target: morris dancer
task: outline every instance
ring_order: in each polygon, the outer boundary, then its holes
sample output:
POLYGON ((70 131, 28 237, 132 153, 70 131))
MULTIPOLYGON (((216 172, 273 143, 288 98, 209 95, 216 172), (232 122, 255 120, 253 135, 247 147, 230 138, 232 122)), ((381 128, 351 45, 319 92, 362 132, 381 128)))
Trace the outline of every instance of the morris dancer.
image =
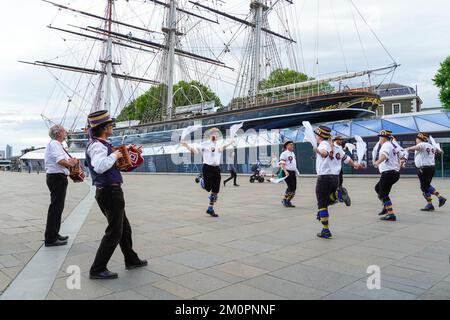
POLYGON ((125 266, 127 270, 146 266, 148 261, 139 259, 132 247, 132 232, 131 227, 125 213, 125 202, 123 192, 121 187, 123 180, 120 172, 115 166, 116 161, 123 156, 119 151, 114 151, 111 145, 106 141, 113 134, 114 120, 110 118, 108 111, 104 110, 92 113, 88 116, 88 120, 90 127, 91 140, 87 147, 86 154, 86 162, 91 174, 93 185, 96 186, 96 193, 95 198, 102 212, 108 220, 108 226, 102 239, 95 258, 90 270, 90 279, 113 279, 118 278, 118 274, 108 270, 107 265, 117 246, 119 244, 125 259, 125 266))
POLYGON ((294 151, 294 145, 293 141, 289 140, 283 144, 284 150, 280 156, 280 166, 283 172, 283 177, 286 177, 285 181, 287 186, 282 204, 288 208, 292 208, 296 207, 290 202, 294 198, 297 187, 297 180, 296 176, 298 171, 297 167, 296 158, 294 151))
POLYGON ((379 215, 386 215, 380 218, 382 221, 396 221, 396 217, 391 200, 389 196, 392 186, 400 179, 400 170, 401 166, 400 159, 400 150, 392 143, 393 139, 392 132, 387 130, 382 130, 379 134, 379 145, 373 164, 375 168, 378 168, 381 174, 381 178, 375 187, 378 197, 383 204, 383 208, 379 215))
MULTIPOLYGON (((351 204, 351 200, 348 193, 347 189, 343 187, 343 169, 341 168, 339 175, 338 196, 337 198, 339 202, 343 202, 347 205, 345 206, 350 206, 351 204)), ((340 153, 345 153, 343 149, 343 141, 344 143, 342 136, 338 135, 332 139, 333 145, 335 149, 339 150, 340 153)))
POLYGON ((220 190, 221 176, 219 167, 221 162, 223 151, 229 146, 234 143, 234 140, 219 147, 218 141, 218 137, 220 133, 220 130, 216 128, 211 128, 205 132, 205 137, 209 137, 209 140, 201 143, 199 147, 191 146, 185 142, 181 142, 181 145, 187 148, 192 153, 197 154, 202 152, 203 158, 202 176, 199 180, 203 189, 210 193, 209 200, 209 205, 206 213, 213 217, 218 217, 214 210, 214 206, 218 199, 218 194, 220 190))
POLYGON ((313 148, 315 153, 317 154, 316 161, 316 170, 318 177, 316 187, 316 196, 318 204, 318 210, 317 219, 321 222, 323 227, 321 232, 317 234, 318 237, 327 239, 333 237, 329 229, 329 217, 328 206, 336 201, 337 197, 337 191, 339 184, 339 174, 341 170, 343 162, 352 166, 356 169, 364 167, 360 164, 353 162, 351 158, 346 155, 342 148, 337 148, 332 145, 330 139, 331 128, 321 126, 315 130, 317 144, 319 145, 313 148))
POLYGON ((416 167, 418 168, 418 175, 422 192, 427 204, 421 211, 434 211, 435 209, 432 203, 432 195, 435 195, 439 201, 439 207, 442 207, 446 203, 447 199, 440 194, 431 184, 433 178, 435 174, 435 155, 441 152, 429 143, 429 136, 425 133, 418 133, 416 140, 416 145, 405 149, 407 151, 414 151, 415 153, 414 159, 416 167))

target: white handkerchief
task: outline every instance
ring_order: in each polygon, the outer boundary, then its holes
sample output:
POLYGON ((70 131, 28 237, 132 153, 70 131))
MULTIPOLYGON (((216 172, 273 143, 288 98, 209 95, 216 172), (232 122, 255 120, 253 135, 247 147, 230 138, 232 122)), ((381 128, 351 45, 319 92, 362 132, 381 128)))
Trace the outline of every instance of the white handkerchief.
POLYGON ((201 125, 192 125, 194 126, 189 126, 183 129, 181 136, 180 142, 181 141, 182 141, 189 135, 193 132, 201 128, 201 125))
POLYGON ((347 144, 346 142, 345 147, 350 153, 354 153, 353 152, 355 149, 356 148, 354 144, 348 143, 347 144))
POLYGON ((233 125, 230 128, 230 137, 232 140, 235 136, 237 132, 241 127, 242 129, 243 123, 242 121, 241 123, 233 125))
POLYGON ((367 143, 363 141, 363 139, 359 136, 356 135, 355 137, 356 143, 356 147, 357 153, 358 163, 362 163, 363 160, 367 150, 367 143))
POLYGON ((287 177, 279 178, 271 178, 269 179, 271 183, 277 184, 283 181, 288 177, 286 176, 287 177))
POLYGON ((303 125, 305 129, 304 136, 304 142, 310 142, 313 147, 313 148, 317 147, 317 142, 314 131, 311 125, 308 121, 303 121, 302 124, 303 125))
POLYGON ((442 150, 440 144, 436 142, 434 138, 430 135, 430 137, 429 135, 430 141, 434 148, 441 152, 442 152, 442 150))

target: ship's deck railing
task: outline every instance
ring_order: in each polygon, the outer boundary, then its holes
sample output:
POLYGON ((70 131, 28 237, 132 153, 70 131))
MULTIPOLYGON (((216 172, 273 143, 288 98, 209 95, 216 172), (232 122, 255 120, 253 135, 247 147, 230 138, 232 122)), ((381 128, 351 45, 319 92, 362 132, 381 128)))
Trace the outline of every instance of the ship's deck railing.
POLYGON ((278 103, 291 100, 313 98, 328 95, 333 93, 350 92, 356 93, 365 92, 373 92, 368 88, 363 88, 365 87, 355 89, 345 88, 336 89, 332 86, 328 85, 322 85, 318 86, 312 86, 307 88, 299 89, 295 89, 287 91, 282 91, 271 94, 263 95, 259 95, 255 97, 237 98, 232 101, 228 107, 228 110, 233 110, 256 107, 261 105, 266 104, 278 103))

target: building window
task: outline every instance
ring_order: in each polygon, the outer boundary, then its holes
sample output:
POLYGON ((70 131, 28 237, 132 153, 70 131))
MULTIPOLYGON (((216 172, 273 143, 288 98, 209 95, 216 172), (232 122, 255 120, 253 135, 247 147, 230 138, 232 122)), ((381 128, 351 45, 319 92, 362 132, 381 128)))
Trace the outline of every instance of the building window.
POLYGON ((392 106, 393 114, 400 114, 401 112, 401 104, 399 103, 394 103, 392 106))
POLYGON ((379 116, 383 116, 384 114, 384 109, 385 109, 383 104, 379 106, 376 111, 376 115, 379 116))

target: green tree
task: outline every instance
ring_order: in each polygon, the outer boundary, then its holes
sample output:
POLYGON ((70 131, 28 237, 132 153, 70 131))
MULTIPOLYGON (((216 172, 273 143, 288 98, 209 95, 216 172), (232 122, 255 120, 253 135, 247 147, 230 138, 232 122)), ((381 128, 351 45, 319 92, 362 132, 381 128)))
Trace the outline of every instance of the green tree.
POLYGON ((259 82, 259 86, 261 90, 282 86, 295 83, 304 82, 309 80, 313 80, 313 78, 309 78, 306 74, 292 70, 288 69, 277 69, 272 71, 268 78, 263 80, 259 82))
POLYGON ((450 55, 441 63, 440 68, 437 73, 433 80, 435 84, 440 90, 439 96, 440 100, 443 105, 444 109, 450 109, 450 55))
MULTIPOLYGON (((160 84, 152 87, 150 89, 130 103, 125 107, 117 118, 120 121, 134 120, 155 121, 160 120, 165 109, 165 103, 164 103, 167 90, 167 86, 164 84, 160 84)), ((216 106, 218 107, 222 106, 220 99, 209 87, 197 81, 191 81, 189 82, 181 81, 174 85, 173 90, 174 94, 173 101, 174 108, 187 105, 201 103, 203 98, 194 86, 198 88, 202 93, 204 101, 215 101, 216 106)))
MULTIPOLYGON (((272 71, 268 78, 263 80, 259 82, 259 86, 261 90, 277 87, 283 86, 291 84, 314 80, 314 78, 307 75, 303 73, 288 69, 277 69, 272 71)), ((301 90, 306 93, 307 92, 313 93, 319 91, 324 92, 330 92, 335 89, 327 82, 325 83, 321 83, 318 88, 318 84, 313 84, 307 87, 302 88, 301 90)), ((284 93, 289 93, 294 90, 284 91, 284 93)))

